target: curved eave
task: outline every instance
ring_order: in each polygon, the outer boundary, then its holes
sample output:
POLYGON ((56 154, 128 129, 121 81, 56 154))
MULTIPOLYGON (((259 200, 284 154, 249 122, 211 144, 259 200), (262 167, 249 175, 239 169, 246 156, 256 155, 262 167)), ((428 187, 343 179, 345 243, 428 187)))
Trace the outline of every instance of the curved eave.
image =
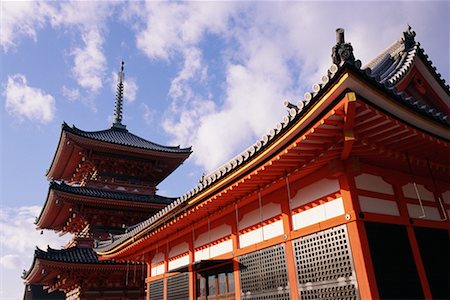
POLYGON ((69 127, 66 123, 63 123, 59 141, 55 154, 50 167, 46 174, 49 180, 53 180, 70 179, 74 166, 81 162, 81 156, 78 152, 73 150, 82 149, 89 150, 93 149, 107 153, 115 153, 121 155, 125 153, 131 157, 137 157, 145 159, 158 159, 170 161, 170 167, 163 172, 165 177, 160 180, 161 181, 170 174, 189 157, 192 152, 191 148, 166 147, 155 144, 162 150, 152 149, 148 149, 144 147, 138 147, 94 139, 80 135, 78 129, 69 127), (72 166, 67 165, 72 161, 72 166), (80 157, 73 157, 76 155, 80 157))
POLYGON ((123 270, 127 268, 126 264, 122 263, 112 262, 105 263, 105 262, 90 263, 80 262, 82 263, 70 262, 58 261, 34 257, 32 264, 29 270, 25 271, 22 277, 26 284, 41 284, 46 282, 54 278, 53 274, 49 273, 45 275, 42 275, 42 269, 46 270, 48 267, 48 271, 59 269, 84 270, 104 270, 123 269, 123 270))
POLYGON ((95 206, 122 209, 135 210, 140 211, 145 210, 149 212, 149 213, 167 206, 167 203, 158 203, 127 200, 121 200, 109 198, 100 198, 78 194, 60 190, 51 185, 49 189, 46 201, 40 214, 35 223, 38 229, 46 229, 61 230, 67 220, 71 216, 70 208, 74 205, 79 203, 88 204, 95 206))
POLYGON ((249 160, 234 170, 230 170, 224 177, 210 185, 195 189, 179 199, 174 207, 169 206, 154 219, 144 222, 131 232, 120 237, 116 243, 96 250, 102 257, 99 259, 113 259, 138 243, 141 239, 182 210, 184 211, 194 205, 238 179, 245 174, 261 165, 268 157, 272 156, 316 119, 322 113, 341 95, 347 90, 354 91, 371 104, 417 128, 443 140, 449 141, 449 128, 447 124, 425 114, 419 110, 415 110, 412 105, 408 105, 401 96, 393 90, 382 85, 362 71, 350 65, 345 67, 341 67, 334 78, 311 100, 312 104, 294 121, 258 153, 249 160))

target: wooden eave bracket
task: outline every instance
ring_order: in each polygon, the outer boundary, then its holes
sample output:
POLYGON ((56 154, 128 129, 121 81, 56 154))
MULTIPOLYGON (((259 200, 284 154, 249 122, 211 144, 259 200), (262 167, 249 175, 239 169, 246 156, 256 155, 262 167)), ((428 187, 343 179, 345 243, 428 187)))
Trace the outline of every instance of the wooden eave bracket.
POLYGON ((355 119, 356 111, 356 102, 357 98, 355 92, 349 92, 345 94, 344 113, 344 121, 343 134, 344 138, 343 143, 343 148, 341 154, 341 160, 347 160, 351 152, 355 140, 356 140, 354 132, 355 119))

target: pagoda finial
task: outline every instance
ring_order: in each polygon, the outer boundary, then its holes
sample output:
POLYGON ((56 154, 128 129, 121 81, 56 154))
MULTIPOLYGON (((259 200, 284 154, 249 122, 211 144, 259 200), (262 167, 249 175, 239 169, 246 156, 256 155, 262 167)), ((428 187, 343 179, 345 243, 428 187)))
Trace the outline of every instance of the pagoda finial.
POLYGON ((340 28, 336 29, 336 44, 332 49, 332 57, 333 63, 339 66, 345 62, 353 64, 356 61, 353 52, 353 48, 350 43, 346 43, 345 41, 344 34, 344 30, 343 28, 340 28))
POLYGON ((416 33, 412 30, 411 26, 408 24, 406 29, 403 33, 402 40, 405 46, 405 49, 407 49, 415 45, 415 37, 416 33))
POLYGON ((121 64, 121 68, 119 73, 118 74, 118 81, 116 95, 115 102, 114 117, 112 127, 122 129, 126 129, 126 126, 122 124, 122 117, 123 101, 124 79, 124 61, 122 61, 121 64))

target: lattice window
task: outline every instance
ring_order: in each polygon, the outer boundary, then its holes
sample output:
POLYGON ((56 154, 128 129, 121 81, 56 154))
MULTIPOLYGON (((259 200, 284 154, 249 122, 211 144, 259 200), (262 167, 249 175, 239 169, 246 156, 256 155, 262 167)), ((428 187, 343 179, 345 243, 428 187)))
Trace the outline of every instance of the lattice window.
POLYGON ((184 300, 189 299, 189 277, 188 273, 182 273, 168 278, 167 281, 167 300, 184 300))
POLYGON ((156 281, 150 282, 150 300, 163 300, 164 288, 164 283, 163 279, 161 279, 156 281))
POLYGON ((286 264, 285 257, 285 249, 283 244, 244 255, 239 257, 240 271, 240 276, 242 295, 242 299, 255 299, 259 300, 268 299, 273 299, 286 300, 290 299, 289 287, 286 264))
POLYGON ((293 244, 295 255, 299 287, 299 291, 302 299, 359 299, 359 295, 350 246, 349 244, 346 224, 293 240, 293 244))

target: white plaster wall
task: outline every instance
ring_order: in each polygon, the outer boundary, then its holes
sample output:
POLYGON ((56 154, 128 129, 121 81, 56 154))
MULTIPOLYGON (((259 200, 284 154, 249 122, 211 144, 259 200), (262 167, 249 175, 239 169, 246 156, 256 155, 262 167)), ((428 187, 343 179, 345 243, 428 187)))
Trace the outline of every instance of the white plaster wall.
POLYGON ((339 183, 337 179, 328 179, 324 178, 312 184, 302 188, 298 190, 294 197, 291 200, 291 208, 295 208, 335 192, 339 191, 340 189, 339 183))
MULTIPOLYGON (((238 229, 240 230, 244 229, 256 224, 259 224, 261 220, 259 207, 257 207, 257 208, 243 215, 240 221, 239 220, 238 229)), ((262 206, 262 220, 264 220, 272 218, 281 214, 281 205, 278 203, 268 203, 262 206)))
POLYGON ((189 250, 189 246, 187 242, 183 242, 170 248, 169 253, 169 258, 171 258, 178 255, 188 251, 189 250))
POLYGON ((279 236, 284 234, 283 223, 281 219, 270 224, 268 224, 256 229, 239 235, 239 243, 240 249, 254 244, 274 237, 279 236))
POLYGON ((262 229, 261 227, 254 230, 239 235, 239 244, 240 248, 243 248, 256 243, 263 241, 262 229))
MULTIPOLYGON (((430 220, 438 221, 442 219, 437 208, 428 206, 423 206, 425 213, 425 217, 421 219, 430 220)), ((413 218, 418 218, 422 215, 422 211, 420 205, 412 204, 408 203, 407 205, 407 209, 410 217, 413 218)))
POLYGON ((359 201, 361 209, 361 211, 366 212, 376 213, 380 214, 396 216, 400 216, 400 215, 396 201, 392 201, 381 199, 370 197, 362 196, 358 196, 359 201))
POLYGON ((209 248, 203 248, 205 249, 198 250, 194 252, 194 261, 206 260, 209 259, 210 255, 209 256, 210 250, 209 248))
POLYGON ((194 242, 194 247, 196 248, 214 241, 227 236, 231 235, 231 226, 226 224, 222 224, 218 226, 210 229, 210 233, 208 235, 208 231, 205 232, 201 234, 197 237, 196 235, 196 238, 194 242))
POLYGON ((151 268, 151 276, 155 276, 159 275, 164 274, 164 264, 162 264, 151 268))
POLYGON ((189 264, 189 255, 186 255, 168 262, 168 269, 169 271, 180 267, 185 266, 189 264))
POLYGON ((392 195, 394 195, 394 191, 392 185, 386 182, 382 177, 370 174, 363 173, 355 177, 355 181, 356 185, 357 188, 369 191, 377 192, 392 195))
POLYGON ((228 253, 233 251, 232 242, 232 240, 230 239, 228 240, 227 240, 217 244, 210 247, 210 258, 212 258, 223 254, 228 253))
POLYGON ((230 239, 219 243, 194 252, 194 261, 206 260, 224 254, 232 252, 233 249, 232 244, 232 240, 230 239))
MULTIPOLYGON (((420 184, 417 184, 417 187, 420 197, 422 200, 435 201, 433 193, 427 189, 426 188, 426 187, 420 184)), ((409 198, 418 199, 413 183, 408 183, 402 187, 403 194, 404 196, 409 198)))
POLYGON ((155 263, 163 262, 164 260, 164 253, 161 252, 156 254, 155 255, 152 260, 152 264, 157 264, 155 263))
POLYGON ((449 204, 450 204, 450 191, 444 191, 446 192, 442 193, 442 199, 444 203, 449 204))
POLYGON ((283 223, 282 219, 267 225, 263 226, 263 230, 264 240, 267 240, 274 237, 279 236, 284 234, 283 223))
POLYGON ((345 212, 343 202, 341 197, 326 203, 304 211, 298 213, 292 216, 293 228, 295 230, 306 227, 313 224, 344 214, 345 212))

